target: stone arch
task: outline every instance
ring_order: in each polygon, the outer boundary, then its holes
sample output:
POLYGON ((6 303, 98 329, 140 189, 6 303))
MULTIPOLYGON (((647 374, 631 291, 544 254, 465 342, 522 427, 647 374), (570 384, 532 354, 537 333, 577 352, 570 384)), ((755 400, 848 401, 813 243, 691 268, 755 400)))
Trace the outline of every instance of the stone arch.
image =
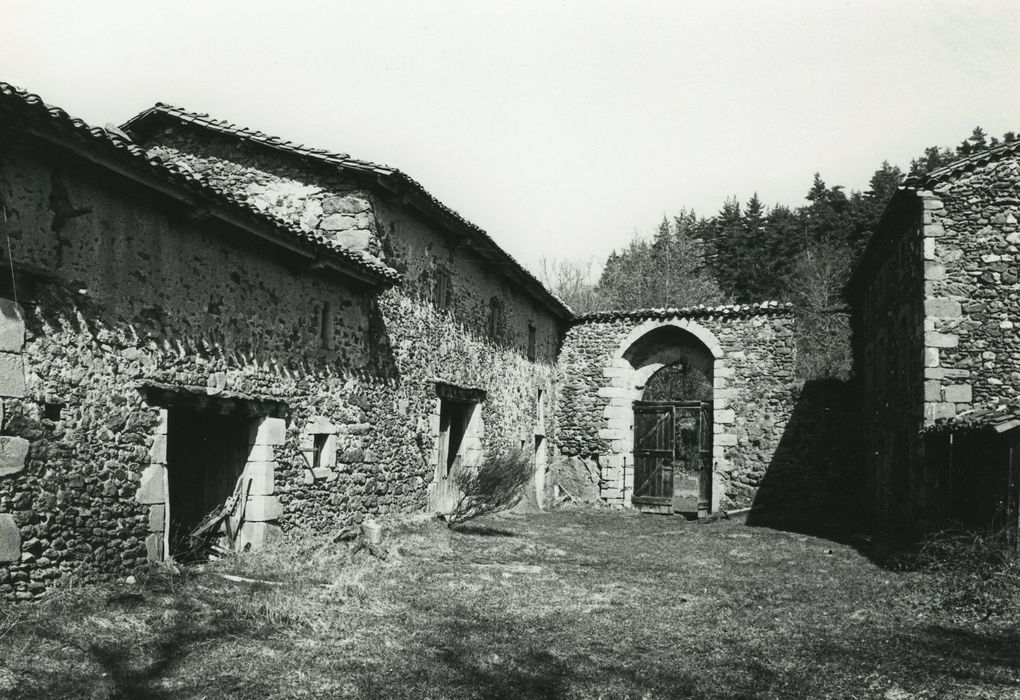
POLYGON ((694 321, 686 319, 672 319, 668 320, 649 320, 635 327, 623 340, 615 350, 613 360, 621 359, 638 341, 652 331, 667 327, 676 327, 689 333, 699 340, 711 353, 714 358, 721 359, 724 355, 721 345, 713 333, 701 325, 694 321))
POLYGON ((725 447, 736 443, 736 435, 732 432, 733 412, 727 409, 730 369, 720 342, 713 333, 703 326, 688 319, 648 320, 632 329, 613 351, 610 364, 604 371, 609 385, 600 390, 600 395, 607 399, 600 436, 608 442, 609 451, 601 460, 603 481, 607 482, 605 491, 618 496, 610 499, 629 507, 634 475, 633 402, 641 399, 645 383, 658 369, 682 359, 692 360, 697 350, 701 349, 704 369, 709 371, 712 382, 713 450, 711 512, 718 510, 729 468, 725 455, 725 447), (661 342, 642 349, 642 345, 658 335, 661 342))

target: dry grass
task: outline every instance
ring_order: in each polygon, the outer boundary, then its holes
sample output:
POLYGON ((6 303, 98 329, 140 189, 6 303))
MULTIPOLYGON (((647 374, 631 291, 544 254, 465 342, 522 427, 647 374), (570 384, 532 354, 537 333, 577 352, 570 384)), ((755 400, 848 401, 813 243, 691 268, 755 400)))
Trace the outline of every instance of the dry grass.
POLYGON ((157 573, 137 585, 62 589, 42 605, 0 609, 0 693, 15 697, 153 698, 288 697, 426 698, 921 697, 1020 697, 1020 639, 1016 609, 982 617, 917 601, 938 584, 938 573, 921 567, 901 571, 881 567, 847 546, 800 534, 746 527, 736 521, 694 526, 679 519, 600 511, 513 515, 486 519, 457 533, 433 522, 396 533, 388 542, 393 555, 383 563, 362 552, 351 562, 344 549, 316 540, 179 573, 157 573), (280 583, 228 582, 218 572, 280 583))

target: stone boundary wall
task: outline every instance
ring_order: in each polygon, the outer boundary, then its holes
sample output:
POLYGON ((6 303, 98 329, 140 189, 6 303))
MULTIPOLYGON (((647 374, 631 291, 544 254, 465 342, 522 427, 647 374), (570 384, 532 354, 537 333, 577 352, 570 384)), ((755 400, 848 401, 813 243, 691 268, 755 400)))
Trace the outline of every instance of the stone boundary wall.
POLYGON ((730 306, 718 310, 702 309, 687 313, 656 312, 651 319, 639 312, 618 315, 604 314, 581 320, 567 332, 560 358, 560 400, 556 444, 561 455, 586 461, 600 473, 603 498, 611 504, 628 506, 633 485, 633 401, 639 399, 644 382, 657 367, 634 368, 624 357, 626 350, 648 333, 663 327, 675 327, 696 338, 713 357, 713 509, 749 506, 772 463, 801 386, 795 378, 795 345, 792 314, 783 307, 761 312, 732 312, 730 306))

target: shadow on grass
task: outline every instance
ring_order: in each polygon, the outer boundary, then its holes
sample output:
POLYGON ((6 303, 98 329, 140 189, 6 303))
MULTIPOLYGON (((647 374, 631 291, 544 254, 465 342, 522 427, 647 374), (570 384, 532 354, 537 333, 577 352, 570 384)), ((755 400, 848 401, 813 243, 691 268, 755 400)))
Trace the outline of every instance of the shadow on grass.
POLYGON ((519 533, 514 532, 509 530, 479 525, 457 525, 451 528, 452 531, 459 534, 480 536, 485 537, 520 537, 519 533))
POLYGON ((710 697, 743 698, 770 696, 769 691, 779 689, 793 696, 807 696, 808 681, 771 666, 768 658, 757 659, 747 652, 729 656, 725 664, 708 670, 713 663, 703 655, 674 656, 675 647, 689 644, 684 632, 635 641, 636 648, 622 646, 620 629, 595 628, 585 631, 585 640, 568 646, 554 643, 547 649, 543 633, 524 620, 480 615, 475 607, 452 605, 442 611, 441 621, 418 640, 422 647, 402 653, 420 659, 408 667, 400 668, 401 680, 389 675, 403 663, 382 659, 357 661, 345 667, 363 697, 439 698, 546 699, 573 697, 652 698, 697 698, 710 697))
MULTIPOLYGON (((157 629, 136 632, 133 625, 114 630, 99 628, 94 634, 61 623, 61 615, 38 621, 36 634, 64 648, 76 648, 84 654, 83 662, 62 670, 35 677, 29 687, 19 688, 14 697, 34 698, 39 697, 56 698, 101 697, 162 700, 212 691, 218 686, 225 693, 241 684, 242 678, 201 678, 172 690, 161 687, 161 682, 169 678, 191 654, 206 646, 208 642, 241 635, 250 631, 229 614, 207 612, 196 609, 193 602, 177 596, 157 618, 150 618, 148 623, 157 629)), ((139 604, 139 593, 107 596, 106 607, 122 607, 128 613, 139 604)), ((251 690, 251 683, 245 681, 247 690, 251 690)), ((72 613, 64 610, 63 617, 72 613)))
POLYGON ((1020 685, 1020 632, 1013 630, 977 631, 949 625, 927 625, 904 629, 878 639, 870 635, 861 637, 848 636, 835 643, 822 643, 810 650, 818 662, 837 664, 846 669, 856 667, 863 671, 884 667, 884 673, 896 677, 906 687, 913 685, 939 690, 938 697, 959 694, 958 683, 981 686, 982 697, 1004 697, 1007 692, 1012 696, 1020 685))

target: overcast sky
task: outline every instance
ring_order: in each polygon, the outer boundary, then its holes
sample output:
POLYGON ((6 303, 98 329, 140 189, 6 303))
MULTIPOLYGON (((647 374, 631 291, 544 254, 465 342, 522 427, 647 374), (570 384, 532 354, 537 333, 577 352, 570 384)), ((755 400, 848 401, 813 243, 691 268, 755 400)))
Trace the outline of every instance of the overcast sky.
POLYGON ((980 123, 991 135, 1020 130, 1020 0, 941 1, 933 0, 773 0, 674 2, 516 1, 312 2, 308 1, 160 2, 0 0, 0 80, 15 82, 90 123, 119 123, 159 100, 287 138, 399 167, 491 235, 531 268, 543 257, 601 257, 684 206, 709 215, 731 194, 745 201, 756 190, 767 204, 800 205, 816 170, 828 183, 861 189, 884 158, 904 167, 929 144, 955 145, 980 123))

